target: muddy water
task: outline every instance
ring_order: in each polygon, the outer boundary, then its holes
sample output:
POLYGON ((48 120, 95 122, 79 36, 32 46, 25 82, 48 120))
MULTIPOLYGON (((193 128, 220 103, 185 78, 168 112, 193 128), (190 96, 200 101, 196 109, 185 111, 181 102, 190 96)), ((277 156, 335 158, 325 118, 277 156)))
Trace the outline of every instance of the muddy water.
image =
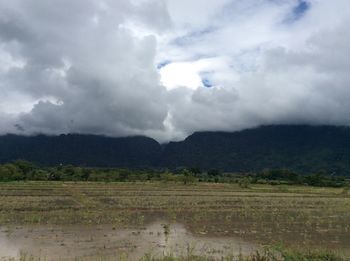
POLYGON ((196 236, 189 232, 182 224, 176 223, 169 223, 165 221, 157 221, 141 229, 119 229, 112 226, 50 226, 12 227, 8 228, 2 227, 0 231, 0 260, 4 260, 10 258, 18 258, 21 253, 25 253, 29 256, 39 257, 46 260, 68 260, 76 258, 81 258, 85 260, 92 260, 103 257, 108 259, 114 257, 125 256, 130 260, 138 260, 147 253, 158 256, 168 253, 179 254, 185 255, 189 252, 196 254, 204 254, 215 257, 231 254, 248 254, 257 249, 259 247, 252 243, 246 242, 238 238, 230 237, 221 238, 202 235, 196 236))

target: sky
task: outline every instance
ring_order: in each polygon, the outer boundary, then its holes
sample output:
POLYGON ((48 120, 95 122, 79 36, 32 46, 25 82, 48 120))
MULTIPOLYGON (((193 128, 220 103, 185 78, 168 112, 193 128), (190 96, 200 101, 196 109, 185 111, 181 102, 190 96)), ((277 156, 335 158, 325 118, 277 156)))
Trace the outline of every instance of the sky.
POLYGON ((274 124, 350 125, 350 1, 346 0, 103 0, 0 0, 0 134, 14 133, 23 135, 75 133, 104 135, 116 137, 143 135, 154 138, 161 142, 180 140, 197 131, 233 131, 274 124))

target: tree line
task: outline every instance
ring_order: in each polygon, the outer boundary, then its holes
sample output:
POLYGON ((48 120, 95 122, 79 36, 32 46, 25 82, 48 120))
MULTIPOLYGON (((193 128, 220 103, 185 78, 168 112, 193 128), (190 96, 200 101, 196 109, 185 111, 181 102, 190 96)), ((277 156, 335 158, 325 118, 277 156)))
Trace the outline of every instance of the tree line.
POLYGON ((22 160, 18 160, 4 164, 0 164, 0 182, 19 181, 86 181, 109 182, 123 182, 150 181, 173 182, 188 184, 199 182, 230 183, 236 183, 244 188, 248 188, 250 184, 291 185, 306 185, 324 187, 341 187, 349 185, 349 180, 345 177, 337 176, 321 171, 309 175, 300 174, 288 169, 268 169, 255 173, 225 173, 215 169, 204 171, 198 168, 180 168, 172 170, 162 169, 138 169, 116 168, 94 168, 80 167, 69 165, 61 165, 53 167, 41 167, 27 161, 22 160))

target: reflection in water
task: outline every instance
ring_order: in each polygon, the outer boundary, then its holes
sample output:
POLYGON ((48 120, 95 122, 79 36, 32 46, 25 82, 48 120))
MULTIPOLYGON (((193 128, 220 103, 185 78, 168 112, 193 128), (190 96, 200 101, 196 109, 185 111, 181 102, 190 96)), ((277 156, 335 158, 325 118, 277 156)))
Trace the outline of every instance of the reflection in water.
POLYGON ((84 258, 84 260, 93 259, 99 257, 112 257, 126 255, 129 260, 137 260, 147 253, 154 255, 161 255, 169 253, 181 255, 186 255, 189 251, 193 254, 205 254, 211 256, 218 256, 243 253, 248 254, 257 249, 258 246, 233 237, 210 237, 205 235, 197 236, 190 233, 182 224, 174 223, 169 223, 160 221, 153 223, 142 229, 118 229, 111 226, 46 226, 26 227, 2 228, 0 232, 0 259, 6 257, 17 257, 23 252, 36 257, 44 258, 47 260, 68 259, 77 257, 84 258))

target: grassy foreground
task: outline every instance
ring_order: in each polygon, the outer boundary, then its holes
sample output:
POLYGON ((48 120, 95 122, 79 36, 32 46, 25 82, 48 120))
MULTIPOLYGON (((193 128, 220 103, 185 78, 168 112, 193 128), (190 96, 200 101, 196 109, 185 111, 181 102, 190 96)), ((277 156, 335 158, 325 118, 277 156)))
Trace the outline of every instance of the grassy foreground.
MULTIPOLYGON (((140 261, 215 261, 219 260, 224 261, 344 261, 349 260, 334 253, 320 250, 318 251, 301 251, 303 252, 292 250, 283 250, 280 248, 266 248, 265 250, 260 252, 258 251, 248 256, 238 255, 234 256, 234 255, 223 256, 219 258, 215 258, 204 256, 189 254, 181 256, 177 256, 172 254, 166 255, 160 257, 154 256, 150 254, 146 254, 140 261)), ((42 259, 29 256, 24 253, 22 253, 20 257, 17 259, 12 258, 7 260, 3 259, 1 260, 8 261, 38 261, 42 260, 42 259)), ((108 258, 97 258, 96 261, 127 261, 129 260, 127 256, 118 256, 120 257, 108 258)), ((76 257, 75 261, 82 261, 84 260, 76 257)))
POLYGON ((74 182, 11 182, 7 183, 0 183, 0 224, 104 224, 129 225, 142 224, 157 215, 168 217, 175 220, 182 219, 191 223, 209 219, 214 212, 215 219, 221 223, 236 222, 241 220, 255 222, 271 222, 291 225, 301 223, 318 227, 326 226, 327 229, 342 227, 346 231, 350 229, 350 196, 341 188, 324 188, 304 186, 294 186, 282 185, 278 186, 264 185, 252 185, 248 188, 242 188, 237 184, 200 183, 189 185, 184 185, 176 183, 150 182, 118 183, 74 182), (182 213, 191 213, 190 217, 184 217, 182 213))
MULTIPOLYGON (((63 225, 80 224, 91 225, 108 224, 112 228, 142 227, 158 218, 184 224, 191 233, 199 236, 234 237, 264 245, 273 245, 280 242, 291 250, 258 252, 248 257, 238 256, 225 256, 222 260, 256 261, 271 260, 345 260, 333 253, 349 250, 350 242, 350 196, 340 188, 324 188, 305 186, 290 186, 252 185, 248 188, 243 188, 236 184, 199 183, 187 185, 160 182, 124 183, 64 182, 12 182, 8 183, 0 183, 0 226, 35 225, 63 225)), ((181 257, 170 256, 158 257, 147 255, 142 260, 213 260, 208 257, 189 254, 181 257)), ((36 260, 24 254, 20 260, 36 260)), ((115 259, 102 258, 98 260, 124 260, 116 257, 115 259)))
MULTIPOLYGON (((249 256, 241 256, 243 255, 235 256, 224 256, 219 259, 214 259, 209 257, 203 256, 195 256, 193 255, 178 257, 171 255, 165 256, 159 258, 150 256, 146 256, 140 261, 212 261, 216 260, 229 261, 345 261, 346 259, 335 254, 328 252, 323 253, 321 252, 311 252, 307 253, 293 252, 284 252, 268 251, 263 252, 257 252, 249 256)), ((122 258, 121 261, 125 261, 122 258)))

